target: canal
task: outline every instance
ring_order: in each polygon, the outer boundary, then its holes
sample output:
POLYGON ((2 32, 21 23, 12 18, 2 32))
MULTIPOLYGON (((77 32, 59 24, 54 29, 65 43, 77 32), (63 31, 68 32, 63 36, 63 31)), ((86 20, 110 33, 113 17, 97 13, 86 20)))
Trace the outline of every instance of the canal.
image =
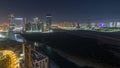
POLYGON ((47 45, 45 45, 39 42, 32 41, 28 41, 29 44, 34 45, 37 51, 40 52, 41 52, 48 56, 50 60, 54 61, 55 64, 51 64, 54 66, 51 67, 50 65, 51 68, 55 68, 54 65, 57 65, 58 68, 92 68, 94 67, 82 66, 81 67, 68 60, 60 55, 52 48, 47 45))
POLYGON ((15 34, 14 36, 16 41, 28 44, 29 45, 33 45, 31 46, 35 47, 38 52, 42 52, 43 53, 49 57, 50 61, 52 61, 52 63, 50 63, 49 67, 52 68, 92 68, 94 67, 83 66, 81 67, 73 63, 65 58, 61 56, 55 51, 54 50, 53 48, 48 46, 49 45, 44 45, 43 43, 39 42, 32 41, 26 40, 21 36, 19 34, 15 34))

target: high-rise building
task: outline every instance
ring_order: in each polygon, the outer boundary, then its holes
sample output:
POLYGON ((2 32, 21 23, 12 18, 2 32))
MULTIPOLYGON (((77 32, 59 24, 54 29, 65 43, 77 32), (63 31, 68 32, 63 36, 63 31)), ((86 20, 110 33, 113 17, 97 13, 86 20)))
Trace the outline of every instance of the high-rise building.
POLYGON ((49 14, 47 14, 46 17, 46 28, 47 30, 51 30, 52 18, 53 17, 49 14))
POLYGON ((40 30, 39 27, 40 22, 38 17, 35 17, 34 19, 34 23, 32 23, 36 26, 34 26, 35 30, 40 30))
POLYGON ((34 17, 36 18, 32 18, 34 19, 34 23, 39 23, 39 18, 38 17, 34 17))
POLYGON ((13 30, 15 27, 15 19, 13 14, 12 13, 9 17, 9 31, 13 31, 13 30))

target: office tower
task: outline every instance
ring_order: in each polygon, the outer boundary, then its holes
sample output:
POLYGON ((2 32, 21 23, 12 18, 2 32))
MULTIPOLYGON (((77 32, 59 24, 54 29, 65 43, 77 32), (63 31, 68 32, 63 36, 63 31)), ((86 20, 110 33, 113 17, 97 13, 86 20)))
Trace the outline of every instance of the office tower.
POLYGON ((39 30, 39 26, 40 22, 38 17, 36 17, 32 20, 34 20, 34 24, 33 22, 35 30, 39 30))
POLYGON ((77 27, 75 27, 79 29, 80 27, 80 23, 77 23, 77 27))
POLYGON ((15 27, 15 19, 13 14, 12 13, 9 17, 9 31, 13 31, 15 27))
POLYGON ((51 30, 52 18, 53 17, 49 14, 47 14, 46 17, 46 28, 49 32, 51 30))

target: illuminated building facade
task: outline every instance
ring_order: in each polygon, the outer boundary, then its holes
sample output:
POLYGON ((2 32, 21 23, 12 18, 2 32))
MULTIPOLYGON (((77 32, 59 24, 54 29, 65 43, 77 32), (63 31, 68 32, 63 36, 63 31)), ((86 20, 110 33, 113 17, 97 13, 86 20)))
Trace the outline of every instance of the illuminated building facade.
POLYGON ((9 31, 12 32, 21 32, 24 28, 24 21, 25 23, 24 18, 21 18, 15 17, 12 13, 9 17, 9 31))
POLYGON ((13 14, 12 13, 9 17, 9 31, 13 31, 15 27, 15 19, 13 14))
POLYGON ((24 19, 23 18, 19 18, 15 17, 15 29, 13 31, 17 32, 21 32, 24 28, 24 19))
POLYGON ((52 21, 52 17, 49 13, 47 16, 46 14, 46 30, 49 30, 47 31, 51 30, 52 21))
POLYGON ((43 27, 44 24, 40 21, 38 17, 34 18, 33 19, 33 20, 26 23, 25 26, 25 30, 28 31, 32 31, 35 32, 33 31, 42 32, 44 31, 44 25, 43 27))

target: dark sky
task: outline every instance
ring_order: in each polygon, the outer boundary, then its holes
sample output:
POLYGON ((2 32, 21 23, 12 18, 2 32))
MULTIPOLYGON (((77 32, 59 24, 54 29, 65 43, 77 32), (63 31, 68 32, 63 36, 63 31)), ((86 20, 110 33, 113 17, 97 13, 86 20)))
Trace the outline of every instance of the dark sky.
POLYGON ((81 20, 90 18, 91 19, 99 19, 114 18, 118 18, 119 20, 120 16, 120 0, 0 0, 0 20, 3 21, 7 20, 7 16, 11 13, 13 13, 18 17, 34 17, 36 16, 44 18, 47 13, 53 14, 52 15, 55 21, 81 21, 81 20))

